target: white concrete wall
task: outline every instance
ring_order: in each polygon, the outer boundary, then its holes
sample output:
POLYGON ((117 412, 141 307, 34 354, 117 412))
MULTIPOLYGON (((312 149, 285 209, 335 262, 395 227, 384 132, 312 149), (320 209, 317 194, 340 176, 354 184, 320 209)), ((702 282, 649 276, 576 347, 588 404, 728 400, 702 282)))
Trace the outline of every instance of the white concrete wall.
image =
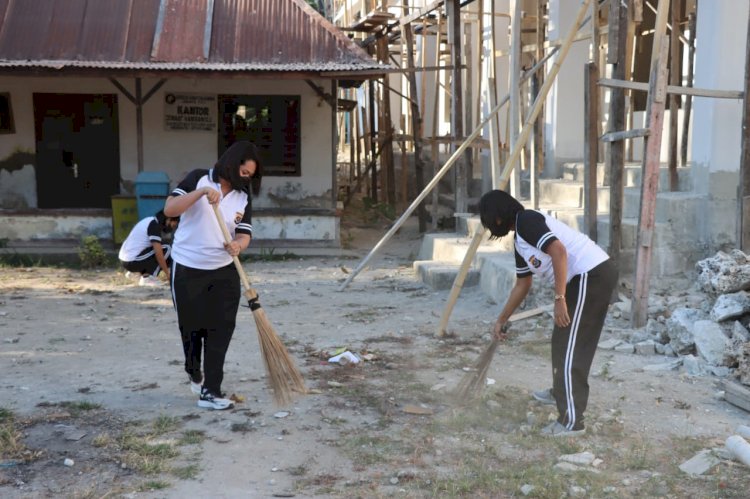
MULTIPOLYGON (((557 166, 562 162, 572 160, 580 160, 583 156, 584 77, 584 66, 588 60, 589 52, 589 43, 582 41, 573 43, 547 99, 545 111, 545 141, 546 145, 545 164, 545 176, 554 175, 557 171, 557 166)), ((571 29, 580 6, 579 2, 571 2, 567 0, 551 0, 549 6, 549 41, 562 40, 571 29)), ((546 65, 548 72, 557 56, 546 65)))
MULTIPOLYGON (((254 207, 278 207, 282 205, 275 200, 287 198, 299 200, 310 197, 331 197, 332 181, 332 132, 330 107, 319 99, 304 81, 288 80, 198 79, 172 78, 144 105, 144 171, 166 171, 173 186, 191 169, 212 167, 217 158, 217 131, 207 132, 168 131, 164 130, 164 94, 171 92, 212 94, 301 95, 301 177, 264 177, 260 196, 254 200, 254 207)), ((0 86, 11 95, 16 130, 15 134, 0 135, 0 158, 6 158, 19 149, 34 154, 35 147, 34 117, 32 99, 33 93, 109 93, 118 95, 120 143, 120 172, 123 179, 133 181, 137 173, 137 159, 135 113, 135 106, 107 80, 102 78, 37 78, 0 76, 0 86)), ((133 78, 119 80, 130 92, 134 94, 133 78)), ((143 89, 145 94, 158 80, 144 78, 143 89)), ((330 83, 317 82, 326 92, 330 92, 330 83)), ((35 201, 28 185, 25 197, 35 201)), ((331 201, 325 207, 333 208, 331 201)))
MULTIPOLYGON (((693 138, 691 152, 695 190, 706 195, 705 224, 701 235, 710 250, 725 249, 737 246, 738 222, 737 193, 741 147, 741 129, 742 109, 740 100, 716 99, 696 97, 693 104, 694 116, 692 120, 693 138)), ((710 8, 700 8, 697 27, 697 45, 695 67, 695 86, 700 88, 738 90, 743 88, 747 26, 748 0, 737 0, 733 2, 713 2, 710 8)))

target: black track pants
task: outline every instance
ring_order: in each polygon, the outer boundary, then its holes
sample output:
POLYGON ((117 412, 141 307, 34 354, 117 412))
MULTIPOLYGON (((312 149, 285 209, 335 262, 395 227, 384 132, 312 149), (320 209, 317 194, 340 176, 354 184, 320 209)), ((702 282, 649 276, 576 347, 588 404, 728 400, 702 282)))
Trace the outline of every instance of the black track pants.
POLYGON ((215 270, 203 270, 187 267, 174 262, 172 270, 172 293, 182 339, 185 358, 185 371, 196 381, 200 380, 201 364, 201 353, 205 354, 203 366, 205 388, 215 395, 220 395, 225 357, 234 331, 241 293, 239 276, 236 269, 232 264, 215 270))
MULTIPOLYGON (((148 247, 142 251, 134 261, 122 262, 123 268, 131 272, 136 272, 145 275, 150 275, 157 276, 161 270, 161 268, 155 256, 153 247, 148 247)), ((171 267, 172 261, 170 254, 171 254, 171 246, 166 244, 162 246, 167 265, 171 267)))
POLYGON ((610 298, 616 284, 617 274, 615 267, 611 260, 607 260, 588 272, 577 275, 567 284, 565 296, 571 323, 567 328, 554 327, 552 335, 552 347, 553 391, 559 414, 558 421, 569 429, 577 430, 583 428, 583 414, 586 410, 589 393, 588 377, 608 308, 610 298))

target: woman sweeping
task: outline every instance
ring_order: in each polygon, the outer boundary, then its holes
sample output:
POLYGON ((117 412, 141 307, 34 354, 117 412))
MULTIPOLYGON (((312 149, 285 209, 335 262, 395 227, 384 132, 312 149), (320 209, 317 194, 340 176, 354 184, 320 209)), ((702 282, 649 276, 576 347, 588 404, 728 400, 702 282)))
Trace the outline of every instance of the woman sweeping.
POLYGON ((249 142, 241 141, 233 144, 219 159, 212 169, 197 169, 189 173, 172 192, 165 205, 164 212, 169 217, 180 217, 180 230, 176 232, 172 250, 173 265, 171 275, 172 295, 182 339, 185 358, 185 369, 190 379, 191 390, 199 395, 198 406, 218 410, 229 409, 234 405, 221 392, 224 361, 234 330, 241 292, 239 276, 231 258, 248 247, 252 239, 250 182, 256 195, 260 187, 261 165, 257 148, 249 142), (225 243, 211 205, 217 205, 232 237, 230 243, 225 243))
POLYGON ((552 334, 552 358, 553 386, 549 398, 558 408, 558 419, 541 430, 545 436, 575 436, 585 433, 583 418, 589 395, 588 376, 618 274, 608 255, 589 238, 554 218, 533 210, 527 210, 514 198, 504 191, 494 190, 482 195, 479 206, 481 221, 494 238, 505 237, 511 230, 515 232, 514 239, 516 266, 516 282, 495 324, 494 333, 499 340, 506 336, 505 327, 510 316, 528 294, 532 283, 532 275, 537 274, 554 286, 554 326, 552 334))

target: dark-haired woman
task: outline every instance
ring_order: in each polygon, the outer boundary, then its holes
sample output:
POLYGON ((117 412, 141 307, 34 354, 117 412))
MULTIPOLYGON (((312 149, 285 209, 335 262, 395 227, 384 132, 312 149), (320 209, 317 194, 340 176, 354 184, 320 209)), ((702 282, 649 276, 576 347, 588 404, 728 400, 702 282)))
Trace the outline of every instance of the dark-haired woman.
POLYGON ((121 246, 118 257, 126 271, 140 274, 139 286, 161 286, 161 282, 156 277, 161 273, 169 279, 172 260, 170 255, 171 249, 170 244, 163 244, 163 236, 174 231, 179 223, 179 217, 167 217, 162 210, 153 216, 144 218, 135 225, 121 246))
POLYGON ((218 410, 229 409, 234 404, 222 394, 223 369, 225 358, 234 329, 241 293, 239 276, 231 258, 248 247, 252 237, 250 184, 256 195, 260 186, 261 166, 257 148, 249 142, 240 141, 234 143, 219 159, 213 168, 193 170, 180 182, 166 202, 164 212, 169 216, 181 216, 180 230, 176 233, 172 250, 173 266, 171 282, 173 302, 177 313, 185 357, 184 367, 190 379, 191 390, 199 396, 198 406, 218 410), (225 242, 211 205, 217 205, 232 238, 230 244, 225 242))
POLYGON ((553 386, 551 391, 535 392, 534 397, 542 401, 546 398, 557 406, 559 418, 541 431, 545 436, 575 436, 585 433, 583 418, 589 395, 588 376, 617 277, 617 271, 606 253, 588 237, 554 218, 534 210, 527 210, 514 198, 504 191, 494 190, 483 195, 479 204, 481 223, 490 231, 492 238, 501 238, 513 230, 516 265, 516 282, 495 324, 494 335, 503 340, 509 318, 527 295, 531 287, 533 274, 538 275, 554 287, 554 327, 552 333, 552 360, 553 386))

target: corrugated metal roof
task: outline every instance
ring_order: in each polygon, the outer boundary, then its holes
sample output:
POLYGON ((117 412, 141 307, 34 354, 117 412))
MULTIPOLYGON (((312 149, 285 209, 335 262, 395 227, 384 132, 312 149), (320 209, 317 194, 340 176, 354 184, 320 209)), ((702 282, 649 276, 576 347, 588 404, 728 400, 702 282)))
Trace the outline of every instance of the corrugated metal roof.
POLYGON ((301 0, 0 0, 0 68, 48 68, 61 69, 65 67, 179 71, 260 71, 309 72, 370 70, 391 67, 378 63, 334 26, 301 0))

